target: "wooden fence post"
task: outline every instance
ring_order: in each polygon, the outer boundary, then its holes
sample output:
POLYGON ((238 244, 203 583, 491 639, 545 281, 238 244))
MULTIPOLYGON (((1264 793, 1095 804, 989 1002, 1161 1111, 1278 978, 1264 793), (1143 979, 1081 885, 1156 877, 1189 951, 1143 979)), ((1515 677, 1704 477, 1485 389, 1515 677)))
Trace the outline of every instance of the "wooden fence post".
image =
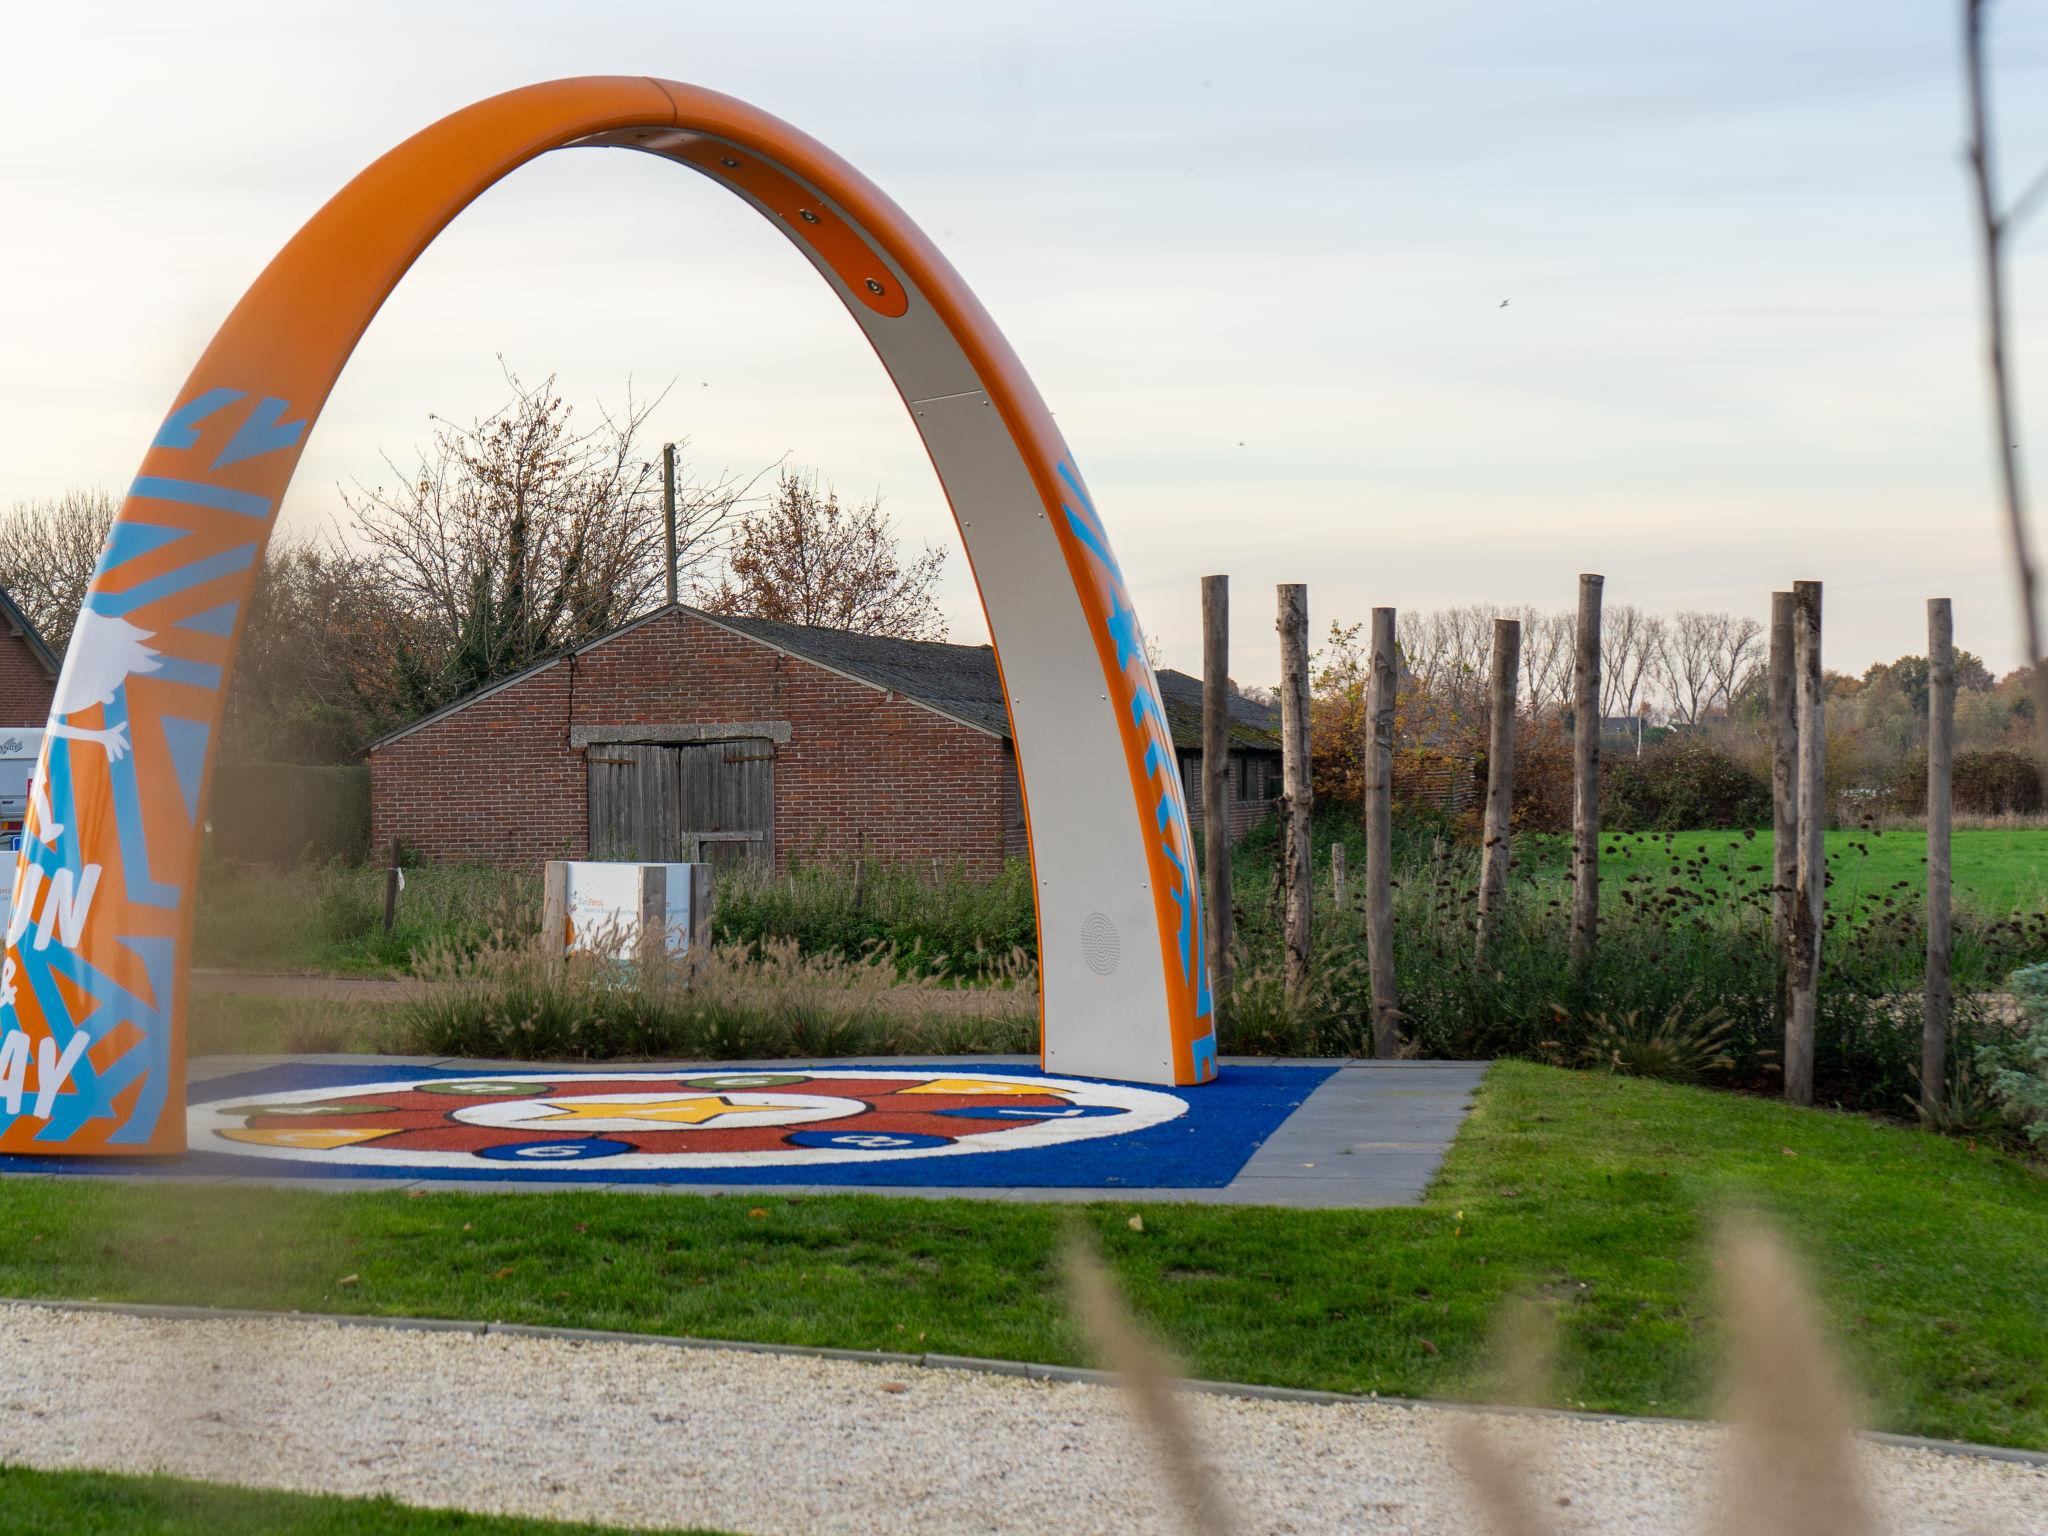
POLYGON ((387 873, 383 920, 383 930, 389 934, 394 928, 399 894, 403 879, 401 867, 401 840, 395 834, 391 839, 389 862, 387 873))
POLYGON ((1382 1058, 1394 1057, 1399 1051, 1399 1016, 1396 993, 1391 887, 1391 766, 1397 685, 1395 609, 1383 606, 1373 610, 1365 774, 1366 867, 1366 923, 1373 1055, 1382 1058))
POLYGON ((1218 1022, 1226 1021, 1234 973, 1231 811, 1232 765, 1229 753, 1228 575, 1215 575, 1202 578, 1203 634, 1203 736, 1201 801, 1204 824, 1204 940, 1210 966, 1213 1004, 1218 1022))
POLYGON ((1595 573, 1580 575, 1574 669, 1574 702, 1571 961, 1575 973, 1582 976, 1590 969, 1596 949, 1599 915, 1599 889, 1601 686, 1601 614, 1604 577, 1595 573))
POLYGON ((543 909, 541 923, 541 950, 545 966, 551 974, 560 971, 566 955, 568 914, 567 901, 567 862, 559 860, 547 860, 544 865, 543 890, 543 909))
POLYGON ((1278 628, 1282 663, 1281 696, 1285 829, 1283 868, 1286 993, 1292 999, 1303 997, 1309 979, 1312 935, 1311 792, 1308 710, 1308 616, 1305 584, 1281 584, 1278 588, 1278 628))
POLYGON ((1347 860, 1345 844, 1340 840, 1332 843, 1330 857, 1333 908, 1340 923, 1345 905, 1347 876, 1346 864, 1347 860))
POLYGON ((1773 946, 1779 972, 1778 1019, 1781 1031, 1790 1014, 1789 979, 1792 970, 1793 908, 1796 892, 1798 852, 1796 661, 1796 603, 1792 591, 1773 592, 1769 635, 1768 694, 1772 750, 1771 767, 1773 806, 1773 865, 1772 886, 1773 946))
POLYGON ((1511 848, 1514 730, 1520 659, 1520 623, 1512 619, 1495 619, 1493 644, 1487 786, 1484 814, 1484 838, 1478 912, 1478 953, 1483 959, 1489 951, 1504 915, 1511 848))
POLYGON ((1784 1068, 1784 1093, 1789 1102, 1805 1105, 1812 1103, 1816 1009, 1825 900, 1825 747, 1822 654, 1822 583, 1796 582, 1795 657, 1798 744, 1797 769, 1798 850, 1784 1068))
POLYGON ((667 959, 668 913, 667 885, 668 865, 651 863, 641 866, 635 963, 637 976, 644 986, 665 973, 667 959))
POLYGON ((1932 1118, 1946 1098, 1946 1046, 1952 1011, 1951 968, 1952 921, 1951 882, 1952 771, 1954 742, 1955 674, 1951 601, 1945 597, 1928 600, 1929 646, 1927 824, 1926 963, 1921 1074, 1922 1113, 1932 1118))

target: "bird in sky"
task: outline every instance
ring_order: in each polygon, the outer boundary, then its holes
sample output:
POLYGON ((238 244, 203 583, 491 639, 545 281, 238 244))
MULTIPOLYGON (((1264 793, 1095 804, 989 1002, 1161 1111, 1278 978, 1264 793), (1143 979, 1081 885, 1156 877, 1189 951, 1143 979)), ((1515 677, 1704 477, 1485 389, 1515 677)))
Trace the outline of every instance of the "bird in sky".
POLYGON ((1505 298, 1500 303, 1499 307, 1504 308, 1509 307, 1510 300, 1505 298))

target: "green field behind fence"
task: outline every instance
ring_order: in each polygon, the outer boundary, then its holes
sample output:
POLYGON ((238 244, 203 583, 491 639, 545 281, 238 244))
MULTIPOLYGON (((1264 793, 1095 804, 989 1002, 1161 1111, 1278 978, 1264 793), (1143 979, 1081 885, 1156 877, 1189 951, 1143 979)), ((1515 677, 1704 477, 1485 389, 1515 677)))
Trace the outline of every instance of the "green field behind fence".
MULTIPOLYGON (((1688 831, 1671 834, 1612 834, 1602 839, 1603 903, 1617 903, 1631 876, 1647 883, 1682 875, 1695 864, 1708 882, 1731 891, 1768 889, 1772 879, 1773 839, 1771 832, 1688 831)), ((2048 828, 1963 828, 1952 833, 1953 890, 1956 903, 1989 920, 2048 908, 2048 828)), ((1918 905, 1925 897, 1927 834, 1917 827, 1886 831, 1837 829, 1826 833, 1830 905, 1851 912, 1886 899, 1918 905)), ((1517 857, 1530 876, 1563 878, 1570 840, 1553 833, 1521 838, 1517 857)))

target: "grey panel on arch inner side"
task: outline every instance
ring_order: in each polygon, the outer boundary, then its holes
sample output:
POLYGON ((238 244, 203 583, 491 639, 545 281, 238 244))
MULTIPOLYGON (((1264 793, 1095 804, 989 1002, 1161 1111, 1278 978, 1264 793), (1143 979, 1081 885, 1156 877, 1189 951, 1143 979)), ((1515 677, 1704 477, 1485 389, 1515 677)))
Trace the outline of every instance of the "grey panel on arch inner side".
POLYGON ((1046 1027, 1044 1055, 1048 1069, 1152 1082, 1172 1079, 1170 1032, 1165 1015, 1165 974, 1143 830, 1133 799, 1115 700, 1109 698, 1094 640, 1041 498, 996 411, 977 393, 918 404, 918 423, 954 503, 998 646, 1028 807, 1039 899, 1046 1027), (1092 913, 1102 913, 1123 938, 1120 962, 1106 973, 1090 965, 1082 943, 1082 927, 1092 913))
MULTIPOLYGON (((865 333, 911 411, 955 513, 1000 656, 1023 784, 1038 900, 1045 1031, 1041 1049, 1047 1069, 1140 1082, 1172 1083, 1173 1064, 1164 954, 1151 884, 1145 820, 1133 794, 1120 728, 1121 699, 1113 699, 1056 531, 1028 466, 960 345, 920 291, 863 225, 806 179, 747 146, 736 146, 788 174, 864 238, 907 296, 906 314, 892 318, 872 311, 785 219, 753 197, 685 160, 665 157, 749 202, 814 267, 865 333), (1121 938, 1118 963, 1105 974, 1090 966, 1083 945, 1082 924, 1099 912, 1121 938)), ((659 140, 623 146, 663 155, 659 140)))

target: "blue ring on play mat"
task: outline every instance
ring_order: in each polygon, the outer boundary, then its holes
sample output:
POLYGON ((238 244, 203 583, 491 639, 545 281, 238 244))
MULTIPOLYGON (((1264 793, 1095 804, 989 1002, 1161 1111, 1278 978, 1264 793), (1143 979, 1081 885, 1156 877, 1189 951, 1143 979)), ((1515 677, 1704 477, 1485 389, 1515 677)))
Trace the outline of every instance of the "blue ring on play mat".
POLYGON ((533 1164, 579 1162, 606 1158, 635 1151, 631 1143, 595 1137, 572 1140, 506 1144, 478 1149, 474 1155, 495 1161, 533 1164))
POLYGON ((919 1133, 895 1132, 864 1132, 848 1130, 844 1131, 796 1131, 783 1138, 787 1145, 810 1149, 878 1151, 921 1150, 950 1146, 956 1138, 919 1133))

